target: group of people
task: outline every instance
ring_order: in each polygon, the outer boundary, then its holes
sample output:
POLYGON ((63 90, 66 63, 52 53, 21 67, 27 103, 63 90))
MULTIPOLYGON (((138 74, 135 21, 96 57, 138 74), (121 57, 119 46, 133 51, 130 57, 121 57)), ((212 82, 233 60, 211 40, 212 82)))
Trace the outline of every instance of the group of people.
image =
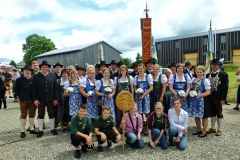
POLYGON ((104 61, 94 66, 89 64, 86 69, 80 66, 71 66, 63 69, 63 65, 57 63, 53 65, 54 73, 50 73, 51 65, 45 60, 40 64, 36 61, 32 61, 32 66, 26 66, 22 69, 23 75, 16 79, 14 90, 19 99, 21 112, 21 139, 26 136, 25 131, 26 119, 27 115, 29 116, 30 134, 37 134, 37 138, 43 137, 43 133, 45 108, 47 107, 51 131, 52 135, 57 135, 56 126, 56 122, 60 122, 61 131, 63 132, 67 130, 71 131, 71 141, 76 150, 75 157, 81 158, 80 149, 85 152, 94 146, 92 137, 95 133, 98 143, 98 151, 102 153, 103 149, 102 145, 106 140, 108 143, 108 147, 112 148, 112 142, 116 143, 120 141, 121 136, 116 127, 121 127, 125 122, 126 130, 126 143, 132 147, 143 148, 144 144, 141 133, 149 136, 150 147, 154 148, 160 143, 161 148, 166 149, 170 146, 176 143, 180 150, 184 150, 187 146, 187 137, 188 117, 194 117, 197 128, 193 135, 197 135, 202 138, 211 133, 221 136, 221 129, 223 116, 222 111, 222 105, 225 104, 228 90, 228 74, 220 70, 221 64, 218 59, 211 60, 211 72, 204 76, 205 68, 200 66, 193 69, 190 62, 169 65, 164 74, 160 73, 159 65, 154 63, 154 59, 150 59, 144 64, 132 64, 133 72, 129 74, 127 66, 112 60, 110 65, 104 61), (115 97, 122 91, 129 91, 134 97, 134 105, 124 116, 115 104, 115 97), (38 120, 39 131, 37 133, 34 128, 34 120, 36 109, 38 112, 37 116, 38 120), (209 116, 211 119, 211 127, 207 132, 209 116), (168 141, 166 136, 167 131, 169 136, 168 141), (215 125, 216 121, 218 125, 216 130, 215 125), (174 143, 173 138, 177 137, 174 143))

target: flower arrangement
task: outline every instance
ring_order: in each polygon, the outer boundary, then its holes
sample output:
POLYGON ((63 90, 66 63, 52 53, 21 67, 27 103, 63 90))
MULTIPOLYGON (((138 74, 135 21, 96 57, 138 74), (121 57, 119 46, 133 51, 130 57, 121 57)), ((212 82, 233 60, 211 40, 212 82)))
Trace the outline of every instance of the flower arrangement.
POLYGON ((197 92, 194 90, 192 92, 191 90, 189 94, 191 95, 189 96, 193 98, 197 96, 197 92))
POLYGON ((89 91, 87 94, 88 97, 91 98, 92 98, 92 97, 94 93, 93 91, 89 91))
POLYGON ((135 92, 137 93, 135 94, 142 95, 143 95, 143 89, 142 88, 138 88, 135 92))
POLYGON ((104 91, 106 94, 110 94, 112 91, 113 90, 109 87, 106 87, 104 90, 104 91))
POLYGON ((178 93, 180 97, 180 98, 184 98, 186 94, 183 90, 179 90, 178 93))
POLYGON ((67 90, 68 93, 73 93, 74 91, 75 90, 71 87, 68 87, 67 90))

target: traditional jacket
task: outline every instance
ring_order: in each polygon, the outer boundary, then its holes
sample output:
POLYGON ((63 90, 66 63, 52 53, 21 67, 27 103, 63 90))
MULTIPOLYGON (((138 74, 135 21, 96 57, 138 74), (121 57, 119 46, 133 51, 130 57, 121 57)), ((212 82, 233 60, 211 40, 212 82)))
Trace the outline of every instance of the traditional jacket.
POLYGON ((31 76, 28 80, 25 76, 22 76, 16 79, 16 81, 14 91, 15 89, 15 94, 19 97, 20 101, 27 101, 32 100, 32 83, 33 79, 31 76))

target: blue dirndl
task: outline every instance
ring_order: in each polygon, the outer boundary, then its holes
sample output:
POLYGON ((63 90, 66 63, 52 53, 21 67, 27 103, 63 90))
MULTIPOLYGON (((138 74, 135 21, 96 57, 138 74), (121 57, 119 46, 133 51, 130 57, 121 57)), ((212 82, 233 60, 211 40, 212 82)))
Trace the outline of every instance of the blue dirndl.
MULTIPOLYGON (((138 95, 136 93, 135 95, 135 102, 137 103, 138 109, 138 113, 141 114, 145 113, 146 114, 150 113, 150 97, 148 93, 145 97, 144 95, 144 98, 141 100, 140 100, 138 95)), ((148 74, 146 74, 145 77, 145 81, 138 81, 138 76, 140 75, 136 75, 137 77, 137 89, 140 88, 142 88, 144 93, 145 92, 148 90, 149 86, 149 84, 147 80, 148 74)))
POLYGON ((68 93, 69 95, 69 114, 72 116, 74 116, 78 114, 78 110, 79 108, 82 103, 82 97, 79 90, 80 86, 79 85, 77 86, 70 85, 72 84, 70 83, 69 87, 71 87, 75 90, 74 91, 73 93, 68 93))

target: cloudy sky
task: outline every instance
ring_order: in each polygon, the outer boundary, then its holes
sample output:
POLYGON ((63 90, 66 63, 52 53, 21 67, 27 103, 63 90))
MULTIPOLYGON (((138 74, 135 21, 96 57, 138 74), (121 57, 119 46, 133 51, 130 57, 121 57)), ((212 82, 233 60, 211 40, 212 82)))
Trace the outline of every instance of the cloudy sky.
MULTIPOLYGON (((146 0, 0 0, 0 62, 9 62, 10 60, 21 61, 23 57, 22 46, 25 42, 25 38, 32 34, 37 34, 51 39, 55 44, 57 48, 69 47, 103 40, 122 52, 124 57, 135 59, 137 52, 141 53, 141 41, 140 18, 145 17, 144 11, 146 0)), ((188 34, 205 31, 209 29, 209 22, 212 18, 213 24, 213 28, 220 29, 235 27, 240 26, 240 16, 239 12, 240 1, 236 0, 148 0, 148 7, 150 11, 149 15, 152 19, 152 31, 155 39, 188 34)))

